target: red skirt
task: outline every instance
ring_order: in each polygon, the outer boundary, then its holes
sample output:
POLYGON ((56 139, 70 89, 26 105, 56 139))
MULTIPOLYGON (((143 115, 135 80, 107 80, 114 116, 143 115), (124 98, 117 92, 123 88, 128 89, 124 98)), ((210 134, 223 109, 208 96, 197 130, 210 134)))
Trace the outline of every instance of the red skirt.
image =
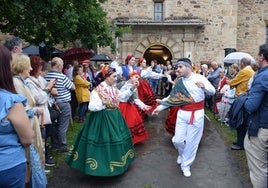
POLYGON ((132 140, 133 144, 135 144, 143 141, 147 139, 148 135, 145 129, 145 127, 143 121, 138 112, 135 104, 130 103, 126 102, 121 102, 119 106, 121 112, 131 132, 132 136, 132 140))
POLYGON ((149 113, 153 111, 158 105, 157 100, 156 102, 156 97, 153 91, 148 82, 148 81, 140 79, 139 81, 139 85, 137 89, 138 89, 138 98, 145 104, 152 107, 149 111, 144 111, 138 107, 137 108, 138 111, 140 115, 143 120, 146 118, 147 113, 149 113))
POLYGON ((167 116, 167 118, 165 124, 165 128, 167 132, 173 136, 175 133, 176 120, 178 109, 179 111, 180 106, 173 106, 169 108, 169 112, 167 116))

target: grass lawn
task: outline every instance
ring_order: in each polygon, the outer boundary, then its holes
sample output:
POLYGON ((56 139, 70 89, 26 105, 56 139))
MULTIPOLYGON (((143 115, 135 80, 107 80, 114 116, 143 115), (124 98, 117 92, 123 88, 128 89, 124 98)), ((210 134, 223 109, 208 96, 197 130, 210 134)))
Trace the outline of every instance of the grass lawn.
MULTIPOLYGON (((216 128, 217 130, 225 141, 227 146, 229 146, 231 151, 231 147, 234 141, 236 141, 236 132, 235 130, 231 130, 230 127, 223 124, 222 125, 220 121, 218 121, 214 114, 210 111, 206 109, 205 112, 208 117, 213 121, 216 126, 216 128)), ((237 162, 236 165, 238 165, 238 166, 240 170, 240 175, 244 178, 249 178, 249 174, 248 169, 246 155, 244 150, 239 150, 241 151, 232 151, 237 162)))

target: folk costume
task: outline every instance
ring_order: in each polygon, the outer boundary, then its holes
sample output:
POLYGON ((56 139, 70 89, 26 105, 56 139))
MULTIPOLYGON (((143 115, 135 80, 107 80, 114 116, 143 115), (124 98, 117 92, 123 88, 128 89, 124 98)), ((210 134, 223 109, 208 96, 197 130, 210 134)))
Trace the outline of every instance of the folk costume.
POLYGON ((145 104, 149 106, 151 106, 151 108, 149 111, 145 111, 139 108, 137 108, 138 111, 142 119, 145 120, 147 116, 147 114, 151 112, 156 108, 158 104, 156 100, 156 97, 149 83, 149 79, 152 78, 158 79, 163 77, 163 75, 155 72, 153 72, 151 67, 146 67, 146 60, 144 58, 140 58, 138 61, 138 63, 140 67, 140 71, 141 77, 139 81, 138 92, 138 98, 145 104), (145 63, 144 67, 142 64, 142 63, 145 63))
POLYGON ((169 106, 169 110, 165 123, 165 128, 168 133, 172 136, 174 136, 175 132, 176 122, 177 113, 180 107, 181 106, 171 106, 170 108, 169 106))
POLYGON ((98 176, 115 176, 123 173, 127 170, 130 163, 134 161, 135 155, 134 148, 132 142, 131 134, 127 125, 119 110, 120 95, 130 96, 133 92, 130 90, 124 92, 126 93, 122 93, 114 86, 110 86, 103 80, 92 92, 90 96, 90 102, 88 107, 90 111, 90 113, 86 120, 80 129, 78 133, 71 149, 67 156, 66 161, 68 165, 89 175, 98 176))
POLYGON ((156 97, 148 81, 150 78, 159 79, 163 77, 163 74, 157 73, 152 71, 151 67, 146 68, 148 69, 142 69, 141 72, 141 78, 139 82, 138 91, 138 96, 141 101, 145 104, 152 107, 149 111, 144 111, 140 109, 138 109, 139 113, 144 120, 149 112, 151 112, 156 108, 158 104, 156 100, 156 97))
MULTIPOLYGON (((144 122, 143 124, 143 119, 141 118, 137 109, 137 107, 142 110, 144 111, 146 106, 138 97, 137 94, 137 90, 135 89, 132 94, 131 96, 121 97, 119 107, 122 114, 125 119, 128 126, 130 130, 131 131, 133 144, 135 144, 143 141, 147 139, 148 135, 145 129, 144 122)), ((121 92, 124 92, 128 90, 132 90, 132 88, 133 84, 128 81, 126 82, 122 82, 117 85, 121 92)), ((139 74, 137 71, 136 72, 139 74)))
MULTIPOLYGON (((204 105, 205 93, 212 95, 215 93, 215 89, 207 79, 203 76, 192 72, 190 77, 181 77, 176 83, 169 96, 166 101, 163 102, 156 108, 160 111, 167 108, 171 106, 179 106, 176 123, 175 134, 172 139, 174 146, 178 151, 179 155, 177 162, 181 164, 181 169, 183 172, 190 171, 190 167, 194 160, 196 155, 199 143, 201 139, 203 133, 204 123, 204 105), (204 85, 204 90, 196 85, 197 82, 202 82, 204 85)), ((184 61, 180 61, 177 63, 186 66, 192 66, 184 61)), ((189 177, 190 175, 186 176, 189 177)))

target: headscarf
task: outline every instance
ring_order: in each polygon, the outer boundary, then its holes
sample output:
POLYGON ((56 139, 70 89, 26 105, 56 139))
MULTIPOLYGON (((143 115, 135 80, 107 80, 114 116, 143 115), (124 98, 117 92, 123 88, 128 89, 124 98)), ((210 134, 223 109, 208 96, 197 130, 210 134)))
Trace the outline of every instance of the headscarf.
POLYGON ((139 75, 137 76, 141 77, 140 72, 136 70, 134 70, 130 73, 129 77, 131 77, 135 75, 139 75))
POLYGON ((134 55, 132 54, 131 54, 127 55, 127 57, 125 59, 125 64, 129 64, 128 63, 133 56, 134 58, 134 55))
POLYGON ((178 60, 177 65, 181 64, 182 65, 186 66, 187 67, 192 67, 192 64, 190 59, 186 58, 182 58, 178 60))
POLYGON ((140 57, 138 61, 138 66, 140 66, 140 65, 145 59, 146 58, 140 57))
POLYGON ((103 76, 104 80, 105 79, 110 76, 117 71, 116 70, 116 69, 109 67, 109 65, 104 65, 101 70, 101 72, 103 76))

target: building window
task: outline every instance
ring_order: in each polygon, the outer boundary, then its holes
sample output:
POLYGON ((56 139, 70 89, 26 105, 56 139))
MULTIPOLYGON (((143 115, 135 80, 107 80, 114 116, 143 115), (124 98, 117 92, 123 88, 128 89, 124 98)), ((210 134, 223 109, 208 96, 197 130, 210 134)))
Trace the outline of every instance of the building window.
POLYGON ((162 22, 163 18, 163 2, 155 2, 154 5, 154 19, 155 21, 159 21, 162 22))

